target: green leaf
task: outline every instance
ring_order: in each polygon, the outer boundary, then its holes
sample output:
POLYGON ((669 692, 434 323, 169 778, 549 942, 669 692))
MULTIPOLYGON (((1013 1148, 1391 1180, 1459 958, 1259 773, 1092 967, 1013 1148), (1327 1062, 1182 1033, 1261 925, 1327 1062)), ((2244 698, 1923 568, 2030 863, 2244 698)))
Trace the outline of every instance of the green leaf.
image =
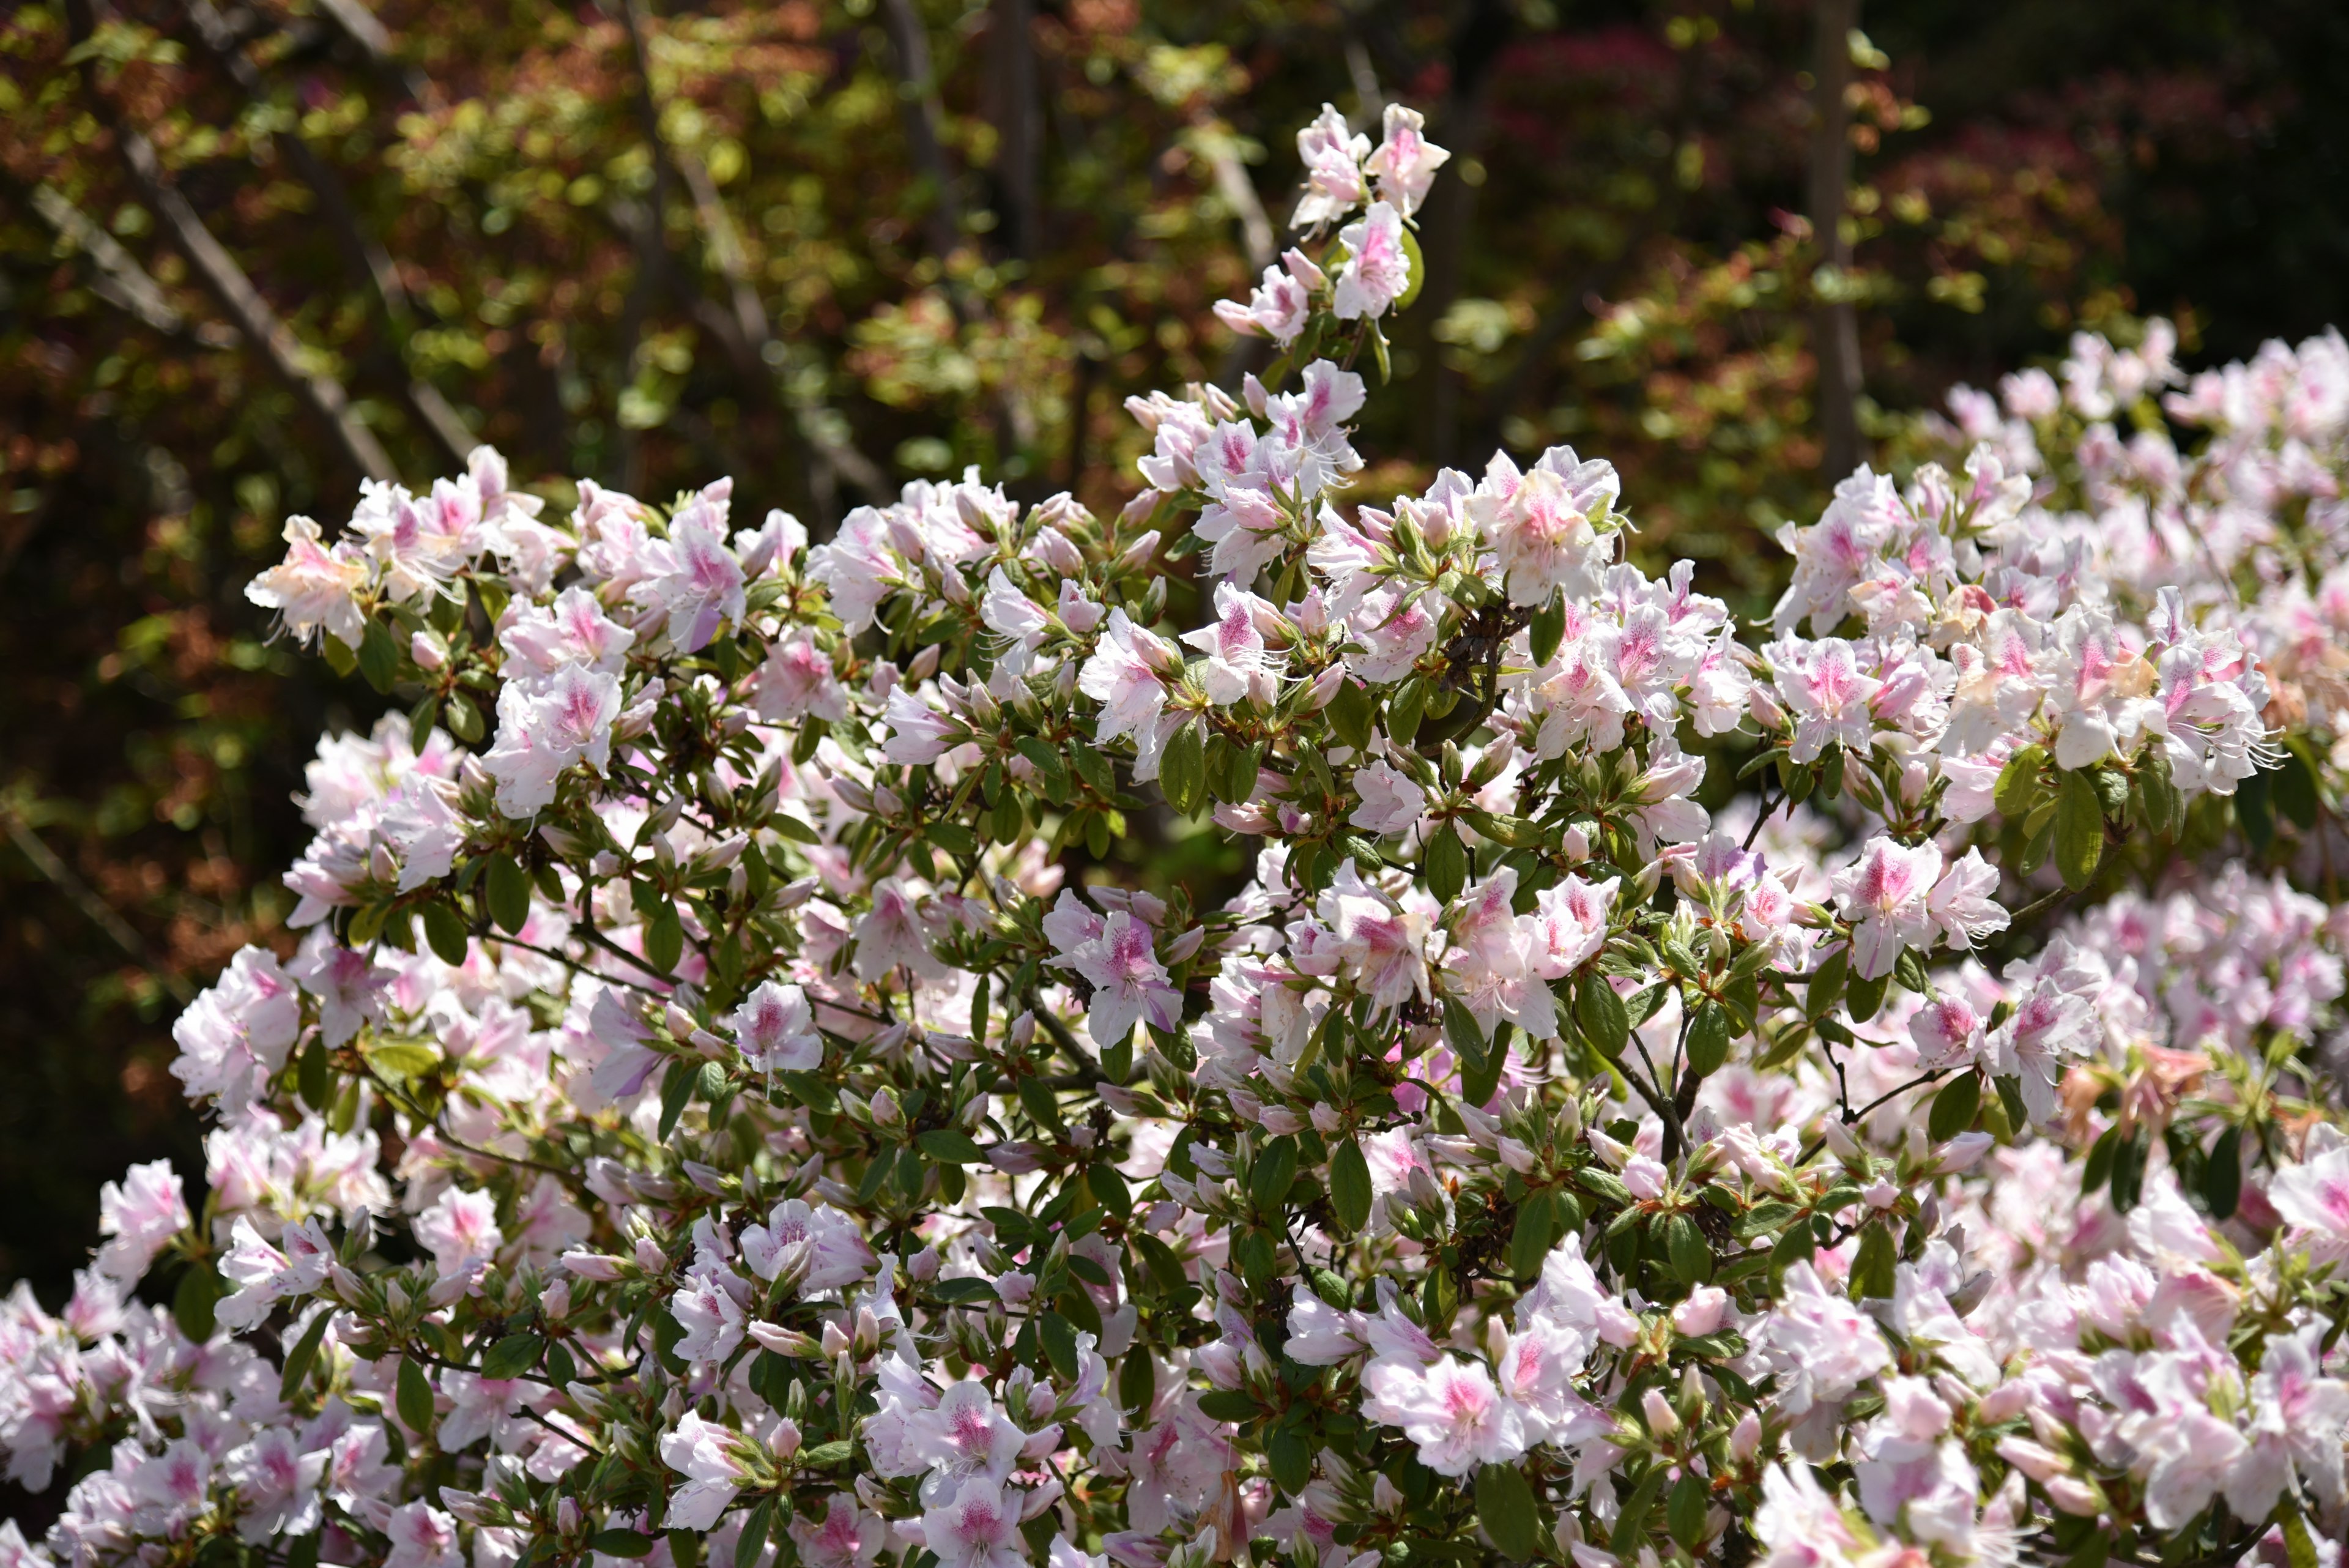
POLYGON ((1673 1541, 1692 1551, 1705 1540, 1710 1490, 1707 1481, 1692 1471, 1684 1471, 1680 1480, 1674 1483, 1668 1496, 1666 1510, 1667 1525, 1673 1541))
POLYGON ((1399 230, 1402 246, 1409 264, 1408 280, 1403 290, 1395 299, 1392 308, 1399 312, 1409 307, 1419 296, 1427 278, 1427 265, 1415 233, 1407 226, 1399 230))
POLYGON ((480 742, 484 733, 484 726, 480 711, 473 701, 461 691, 450 696, 445 708, 444 716, 448 728, 457 738, 469 743, 480 742))
POLYGON ((991 1282, 976 1276, 937 1281, 931 1288, 931 1293, 937 1299, 949 1304, 967 1304, 981 1302, 992 1302, 999 1299, 997 1291, 991 1282))
POLYGON ((1426 698, 1425 685, 1418 676, 1413 676, 1401 683, 1388 702, 1385 729, 1390 737, 1398 743, 1408 745, 1419 727, 1426 698))
POLYGON ((1040 738, 1033 735, 1021 737, 1016 743, 1018 753, 1029 761, 1036 771, 1038 782, 1047 799, 1055 804, 1064 804, 1069 798, 1068 773, 1061 755, 1040 738))
POLYGON ((1368 1221, 1373 1195, 1367 1162, 1357 1139, 1350 1136, 1336 1145, 1330 1158, 1329 1189, 1332 1210, 1340 1224, 1350 1232, 1360 1232, 1368 1221))
POLYGON ((779 811, 770 818, 770 825, 784 838, 805 844, 816 844, 821 842, 821 836, 812 825, 790 814, 779 811))
POLYGON ((2242 833, 2255 853, 2264 853, 2274 837, 2274 822, 2269 775, 2257 774, 2238 782, 2234 797, 2236 817, 2242 833))
POLYGON ((1133 1205, 1125 1178, 1112 1165, 1102 1160, 1087 1168, 1086 1175, 1087 1185, 1106 1213, 1121 1216, 1131 1214, 1133 1205))
POLYGON ((1896 1279, 1897 1251, 1890 1231, 1882 1224, 1871 1224, 1864 1227, 1851 1272, 1850 1288, 1851 1299, 1889 1298, 1893 1294, 1896 1279))
POLYGON ((658 1137, 664 1142, 672 1135, 699 1081, 698 1065, 692 1061, 678 1060, 673 1062, 665 1073, 661 1093, 661 1112, 657 1131, 658 1137))
POLYGON ((1725 1063, 1731 1039, 1731 1024, 1727 1011, 1719 1001, 1709 999, 1699 1004, 1692 1019, 1686 1043, 1686 1061, 1689 1068, 1700 1078, 1708 1077, 1725 1063))
POLYGON ((1039 1318, 1039 1339, 1052 1367, 1064 1380, 1074 1380, 1078 1375, 1079 1365, 1075 1329, 1069 1320, 1058 1312, 1047 1311, 1039 1318))
POLYGON ((1554 1189, 1545 1189, 1530 1193, 1518 1208, 1509 1244, 1507 1267, 1512 1277, 1527 1279, 1542 1267, 1557 1235, 1558 1193, 1554 1189))
POLYGON ((1252 1420, 1261 1412, 1255 1397, 1245 1390, 1214 1390, 1201 1395, 1197 1403, 1200 1411, 1215 1419, 1239 1422, 1252 1420))
POLYGON ((776 1498, 769 1497, 761 1500, 750 1510, 737 1543, 733 1558, 734 1568, 756 1568, 765 1546, 777 1504, 776 1498))
POLYGON ((1324 711, 1332 733, 1340 742, 1359 751, 1367 744, 1374 717, 1374 706, 1366 688, 1350 676, 1340 680, 1338 691, 1324 711))
POLYGON ((854 1443, 847 1440, 833 1440, 802 1450, 797 1459, 803 1468, 825 1468, 841 1463, 850 1459, 854 1451, 854 1443))
POLYGON ((2107 1129, 2092 1147, 2083 1164, 2080 1191, 2084 1199, 2103 1187, 2110 1176, 2120 1140, 2120 1129, 2116 1126, 2107 1129))
POLYGON ((1805 1010, 1807 1018, 1817 1020, 1830 1012, 1840 1000, 1849 978, 1849 951, 1847 948, 1839 948, 1816 966, 1806 991, 1805 1010))
POLYGON ((2303 1519, 2296 1508, 2284 1518, 2282 1528, 2286 1547, 2288 1568, 2316 1568, 2320 1559, 2313 1541, 2303 1519))
POLYGON ((636 1531, 625 1529, 608 1529, 594 1533, 589 1542, 595 1551, 610 1555, 630 1559, 642 1558, 649 1554, 655 1543, 652 1538, 636 1531))
POLYGON ((970 1165, 984 1163, 986 1157, 974 1141, 966 1134, 957 1129, 928 1129, 917 1135, 916 1140, 922 1152, 933 1159, 944 1164, 970 1165))
POLYGON ((314 1110, 323 1113, 329 1107, 333 1087, 330 1064, 323 1038, 314 1036, 300 1056, 296 1070, 297 1088, 303 1101, 314 1110))
POLYGON ((1607 978, 1593 969, 1583 976, 1578 986, 1576 1003, 1576 1020, 1593 1045, 1609 1060, 1619 1059, 1629 1042, 1630 1023, 1622 1000, 1607 978))
POLYGON ((924 836, 951 856, 967 857, 976 854, 979 847, 978 837, 969 828, 957 823, 935 820, 925 826, 924 836))
POLYGON ((2143 1179, 2149 1153, 2149 1140, 2146 1128, 2139 1125, 2127 1139, 2116 1145, 2114 1150, 2110 1178, 2110 1198, 2116 1211, 2125 1215, 2134 1209, 2141 1197, 2143 1179))
POLYGON ((308 1328, 286 1356, 282 1375, 280 1397, 282 1402, 290 1402, 305 1379, 315 1361, 334 1313, 330 1306, 317 1311, 308 1328))
POLYGON ((1619 1559, 1629 1558, 1644 1534, 1648 1515, 1667 1477, 1667 1466, 1660 1463, 1651 1465, 1623 1506, 1609 1542, 1609 1550, 1619 1559))
POLYGON ((426 751, 430 735, 439 720, 440 706, 438 695, 429 693, 411 709, 409 716, 409 741, 411 748, 420 755, 426 751))
POLYGON ((483 1357, 481 1376, 492 1381, 504 1381, 518 1377, 535 1367, 545 1343, 541 1335, 532 1333, 520 1333, 505 1336, 492 1345, 483 1357))
POLYGON ((422 1076, 436 1070, 441 1060, 438 1048, 419 1043, 408 1042, 387 1042, 364 1048, 365 1059, 373 1070, 387 1080, 399 1082, 422 1076))
POLYGON ((458 912, 446 902, 437 898, 421 906, 422 921, 428 942, 435 955, 452 967, 461 967, 466 961, 469 950, 468 933, 465 923, 458 912))
POLYGON ((1298 1154, 1295 1138, 1285 1135, 1271 1138, 1257 1154, 1250 1173, 1249 1194, 1258 1215, 1277 1222, 1281 1217, 1287 1195, 1295 1179, 1298 1154))
POLYGON ((1525 1561, 1535 1555, 1540 1537, 1540 1521, 1535 1500, 1521 1470, 1514 1465, 1487 1464, 1480 1467, 1475 1482, 1475 1500, 1478 1521, 1504 1554, 1512 1561, 1525 1561))
POLYGON ((1854 977, 1846 984, 1844 1000, 1848 1016, 1855 1023, 1865 1023, 1873 1018, 1880 1008, 1891 978, 1889 974, 1870 979, 1854 977))
POLYGON ((1565 621, 1565 607, 1562 594, 1553 594, 1552 597, 1532 615, 1528 628, 1531 660, 1536 667, 1547 666, 1554 657, 1562 640, 1565 621))
POLYGON ((2046 755, 2044 746, 2033 743, 2013 753, 2002 771, 1994 785, 1993 801, 2002 814, 2018 819, 2026 815, 2036 802, 2046 755))
POLYGON ((182 1334, 200 1345, 210 1340, 215 1329, 215 1306, 222 1293, 221 1283, 208 1263, 193 1263, 183 1272, 174 1296, 173 1315, 182 1334))
POLYGON ((2271 774, 2271 796, 2277 810, 2302 830, 2314 828, 2321 802, 2318 780, 2308 761, 2297 747, 2286 747, 2281 766, 2271 774))
POLYGON ((357 655, 357 668, 364 678, 378 693, 388 694, 398 676, 401 659, 399 647, 388 627, 382 621, 370 619, 357 655))
POLYGON ((1423 870, 1430 891, 1439 902, 1448 904, 1457 898, 1465 885, 1468 868, 1466 850, 1459 836, 1448 823, 1436 824, 1423 853, 1423 870))
POLYGON ((645 959, 664 975, 673 973, 682 956, 684 936, 681 919, 674 902, 664 900, 654 917, 645 929, 643 941, 645 959))
POLYGON ((1205 745, 1200 724, 1187 722, 1178 726, 1165 743, 1161 760, 1160 784, 1169 805, 1179 815, 1191 816, 1205 804, 1207 793, 1205 745))
POLYGON ((2204 1165, 2199 1193, 2211 1218, 2223 1220, 2234 1216, 2240 1200, 2241 1170, 2240 1157, 2242 1128, 2230 1126, 2220 1132, 2204 1165))
POLYGON ((1971 1126, 1979 1107, 1982 1082, 1978 1073, 1968 1071, 1951 1080, 1933 1097, 1928 1116, 1928 1135, 1934 1143, 1943 1143, 1963 1132, 1971 1126))
POLYGON ((2094 877, 2103 853, 2105 823, 2102 800, 2092 779, 2083 771, 2063 773, 2054 825, 2054 854, 2056 867, 2066 887, 2075 890, 2085 888, 2094 877))
POLYGON ((1711 1251, 1693 1220, 1684 1213, 1673 1213, 1666 1219, 1664 1229, 1667 1253, 1673 1273, 1682 1279, 1694 1283, 1709 1277, 1713 1262, 1711 1251))
POLYGON ((412 1358, 403 1357, 398 1373, 396 1389, 396 1408, 402 1424, 420 1437, 429 1437, 434 1428, 435 1402, 433 1392, 422 1366, 412 1358))
POLYGON ((1313 1448, 1303 1432, 1295 1427, 1284 1426, 1274 1430, 1267 1438, 1266 1450, 1269 1471, 1276 1485, 1285 1493, 1294 1496, 1302 1492, 1311 1479, 1313 1448))
POLYGON ((1128 1352, 1122 1361, 1119 1373, 1117 1399, 1119 1407, 1127 1412, 1147 1412, 1154 1402, 1156 1388, 1156 1371, 1153 1356, 1146 1346, 1137 1346, 1128 1352))
POLYGON ((497 855, 490 857, 485 882, 486 903, 491 918, 500 929, 517 934, 527 921, 530 907, 530 883, 519 864, 508 855, 497 855))

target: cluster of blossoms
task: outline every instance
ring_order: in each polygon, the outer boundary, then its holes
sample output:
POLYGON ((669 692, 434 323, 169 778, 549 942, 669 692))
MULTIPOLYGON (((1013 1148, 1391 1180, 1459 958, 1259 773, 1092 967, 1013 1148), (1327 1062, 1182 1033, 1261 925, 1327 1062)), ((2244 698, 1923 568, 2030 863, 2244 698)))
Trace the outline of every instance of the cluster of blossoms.
POLYGON ((376 487, 337 543, 304 520, 251 597, 409 709, 312 765, 292 957, 249 949, 180 1022, 178 1075, 213 1118, 202 1204, 164 1164, 109 1186, 95 1262, 55 1315, 21 1290, 0 1307, 0 1459, 19 1485, 71 1485, 43 1542, 0 1525, 0 1568, 144 1564, 944 1568, 1573 1563, 2335 1563, 2344 1532, 2349 1147, 2333 1080, 2349 914, 2336 899, 2345 361, 2336 337, 2194 383, 2172 412, 2215 433, 2193 458, 2108 423, 2176 379, 2163 351, 2084 344, 2064 372, 1958 404, 1976 441, 1955 465, 1847 480, 1819 523, 1787 532, 1794 580, 1770 627, 1749 632, 1681 566, 1644 574, 1614 470, 1561 448, 1378 503, 1351 495, 1360 357, 1416 279, 1406 224, 1444 156, 1397 109, 1377 151, 1330 115, 1305 131, 1301 249, 1226 317, 1290 350, 1264 379, 1135 402, 1154 445, 1120 516, 963 482, 916 484, 814 545, 788 515, 737 528, 725 483, 658 506, 583 482, 567 521, 511 488, 493 452, 423 497, 376 487), (1255 856, 1235 896, 1069 877, 1133 834, 1221 833, 1255 856))

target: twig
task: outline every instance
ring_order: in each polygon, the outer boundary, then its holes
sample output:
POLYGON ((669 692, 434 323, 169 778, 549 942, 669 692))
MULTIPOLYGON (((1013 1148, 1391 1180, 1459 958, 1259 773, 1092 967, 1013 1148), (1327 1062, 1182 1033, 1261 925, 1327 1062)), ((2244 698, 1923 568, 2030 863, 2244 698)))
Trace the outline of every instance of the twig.
POLYGON ((191 332, 188 322, 170 302, 161 288, 118 241, 53 187, 43 182, 31 192, 32 207, 66 240, 89 256, 101 274, 97 291, 156 333, 177 338, 191 332))
MULTIPOLYGON (((237 262, 204 225, 198 213, 169 179, 146 136, 127 122, 108 95, 92 81, 90 96, 98 119, 109 128, 134 183, 206 286, 243 334, 261 348, 271 365, 302 400, 329 428, 345 454, 367 476, 387 483, 397 480, 398 471, 376 436, 358 421, 341 380, 322 365, 305 362, 312 357, 260 294, 237 262)), ((97 29, 92 0, 68 0, 67 10, 77 42, 86 42, 97 29)))
MULTIPOLYGON (((373 314, 401 361, 403 394, 414 415, 454 462, 462 464, 475 443, 459 415, 435 387, 407 370, 403 349, 410 308, 409 297, 388 251, 365 232, 340 177, 298 133, 277 131, 271 141, 313 192, 352 270, 371 284, 373 314)), ((188 12, 201 40, 242 91, 256 102, 266 96, 266 82, 240 47, 227 20, 209 0, 188 0, 188 12)))

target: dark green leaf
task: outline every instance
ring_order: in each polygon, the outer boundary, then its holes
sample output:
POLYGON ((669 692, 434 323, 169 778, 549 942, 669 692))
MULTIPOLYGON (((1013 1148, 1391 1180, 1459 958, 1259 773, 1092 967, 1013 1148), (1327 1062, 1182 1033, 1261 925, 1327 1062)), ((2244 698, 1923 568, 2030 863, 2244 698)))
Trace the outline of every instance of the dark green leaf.
POLYGON ((1338 691, 1324 711, 1333 734, 1340 742, 1359 751, 1367 743, 1374 716, 1374 708, 1366 688, 1352 677, 1342 679, 1338 691))
POLYGON ((2035 744, 2026 746, 2014 753, 2002 770, 1994 786, 1993 798, 1998 809, 2008 817, 2019 819, 2029 812, 2036 801, 2046 754, 2044 747, 2035 744))
POLYGON ((1686 1065, 1700 1078, 1710 1076, 1725 1063, 1731 1040, 1731 1025, 1727 1011, 1718 1001, 1708 999, 1699 1004, 1692 1019, 1686 1042, 1686 1065))
POLYGON ((1667 1525, 1673 1541, 1692 1551, 1705 1539, 1710 1490, 1706 1480, 1692 1471, 1685 1471, 1671 1489, 1666 1504, 1667 1525))
POLYGON ((1513 1561, 1525 1561, 1534 1556, 1540 1540, 1540 1521, 1536 1501, 1521 1470, 1515 1465, 1485 1464, 1479 1469, 1474 1494, 1478 1521, 1501 1552, 1513 1561))
POLYGON ((972 1165, 985 1162, 985 1155, 967 1134, 956 1129, 930 1129, 917 1135, 916 1141, 923 1153, 944 1164, 972 1165))
POLYGON ((531 1332, 506 1335, 492 1345, 483 1357, 481 1376, 492 1381, 502 1381, 516 1378, 535 1367, 544 1345, 543 1337, 531 1332))
POLYGON ((485 880, 485 894, 490 917, 500 929, 511 933, 518 933, 528 919, 530 908, 530 880, 513 858, 502 854, 491 857, 485 880))
POLYGON ((1079 1367, 1076 1331, 1068 1319, 1057 1312, 1046 1311, 1039 1321, 1039 1339, 1052 1367, 1064 1380, 1074 1380, 1078 1375, 1079 1367))
POLYGON ((1372 1190, 1367 1162, 1357 1139, 1350 1137, 1338 1143, 1330 1155, 1329 1187, 1332 1210, 1341 1226, 1350 1232, 1359 1232, 1368 1221, 1372 1201, 1372 1190))
POLYGON ((647 961, 662 973, 673 973, 682 956, 684 935, 681 919, 674 902, 664 901, 643 934, 644 953, 647 961))
POLYGON ((1286 1197, 1295 1179, 1298 1158, 1296 1139, 1285 1135, 1271 1138, 1257 1154, 1250 1173, 1249 1192, 1257 1214, 1275 1223, 1281 1221, 1286 1197))
POLYGON ((2076 890, 2085 888, 2094 877, 2103 854, 2105 821, 2102 799, 2092 779, 2083 771, 2063 773, 2054 823, 2054 852, 2056 867, 2066 887, 2076 890))
POLYGON ((291 1401, 304 1382, 316 1359, 327 1327, 334 1315, 333 1310, 328 1307, 317 1311, 308 1329, 285 1357, 281 1382, 280 1401, 291 1401))
POLYGON ((1585 974, 1578 984, 1576 1007, 1577 1022, 1592 1044, 1609 1061, 1620 1057, 1629 1042, 1630 1023, 1622 1000, 1606 977, 1594 970, 1585 974))
POLYGON ((2233 1216, 2240 1201, 2241 1169, 2241 1127, 2231 1126, 2221 1131, 2204 1165, 2200 1191, 2206 1208, 2212 1218, 2224 1220, 2233 1216))
POLYGON ((1252 1419, 1261 1412, 1254 1397, 1244 1390, 1213 1390, 1200 1396, 1197 1406, 1200 1411, 1215 1419, 1237 1422, 1245 1422, 1252 1419))
POLYGON ((1465 884, 1468 867, 1466 850, 1457 834, 1448 823, 1435 826, 1423 853, 1423 869, 1430 892, 1441 902, 1448 904, 1458 898, 1465 884))
POLYGON ((378 693, 388 694, 397 679, 401 660, 400 649, 389 628, 383 621, 370 619, 357 652, 357 666, 362 676, 378 693))
POLYGON ((1555 595, 1532 615, 1528 628, 1531 660, 1536 667, 1545 666, 1553 659, 1561 641, 1565 624, 1565 607, 1562 595, 1555 595))
POLYGON ((630 1559, 642 1558, 649 1554, 655 1543, 652 1538, 636 1531, 625 1529, 608 1529, 597 1532, 590 1538, 590 1544, 595 1551, 605 1554, 630 1559))
POLYGON ((1928 1135, 1936 1143, 1945 1142, 1971 1127, 1979 1107, 1982 1082, 1979 1074, 1967 1070, 1950 1081, 1935 1095, 1929 1112, 1928 1135))
POLYGON ((1897 1251, 1891 1231, 1883 1224, 1870 1224, 1862 1229, 1859 1248, 1853 1262, 1851 1275, 1852 1299, 1888 1298, 1893 1294, 1896 1278, 1897 1251))
POLYGON ((422 920, 428 942, 435 955, 452 967, 464 965, 468 955, 468 931, 464 921, 452 907, 438 898, 422 906, 422 920))
POLYGON ((395 1407, 403 1425, 420 1437, 429 1437, 434 1428, 435 1398, 423 1367, 411 1357, 402 1357, 397 1377, 395 1407))
POLYGON ((776 1499, 770 1497, 761 1500, 750 1510, 735 1548, 733 1558, 734 1568, 756 1568, 765 1546, 776 1508, 776 1499))

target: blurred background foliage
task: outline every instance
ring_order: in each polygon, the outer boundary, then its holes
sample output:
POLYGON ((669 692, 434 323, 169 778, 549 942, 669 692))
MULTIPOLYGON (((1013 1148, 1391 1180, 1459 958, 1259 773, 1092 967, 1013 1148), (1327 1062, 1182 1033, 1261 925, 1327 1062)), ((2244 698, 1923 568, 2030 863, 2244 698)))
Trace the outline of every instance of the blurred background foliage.
MULTIPOLYGON (((1368 125, 1390 99, 1419 107, 1455 159, 1422 219, 1430 275, 1362 440, 1370 499, 1455 464, 1566 441, 1619 465, 1649 566, 1685 554, 1744 611, 1766 607, 1779 567, 1767 532, 1818 508, 1840 446, 1898 454, 1904 422, 1950 387, 2060 354, 2069 332, 2173 315, 2197 364, 2349 317, 2349 13, 2333 0, 787 0, 780 5, 486 0, 76 0, 18 5, 0 25, 0 1273, 58 1298, 92 1235, 98 1183, 161 1152, 199 1171, 198 1133, 168 1072, 171 1014, 245 940, 290 947, 279 872, 298 849, 300 772, 322 728, 371 723, 381 700, 281 646, 240 591, 297 512, 338 526, 367 472, 423 483, 487 440, 560 506, 577 475, 657 498, 731 472, 750 515, 783 504, 823 537, 849 506, 973 462, 1030 500, 1070 488, 1098 507, 1123 500, 1141 442, 1123 398, 1194 379, 1234 385, 1257 360, 1210 314, 1273 257, 1297 178, 1291 131, 1326 100, 1368 125)), ((1241 853, 1205 836, 1112 848, 1174 877, 1241 853)))

